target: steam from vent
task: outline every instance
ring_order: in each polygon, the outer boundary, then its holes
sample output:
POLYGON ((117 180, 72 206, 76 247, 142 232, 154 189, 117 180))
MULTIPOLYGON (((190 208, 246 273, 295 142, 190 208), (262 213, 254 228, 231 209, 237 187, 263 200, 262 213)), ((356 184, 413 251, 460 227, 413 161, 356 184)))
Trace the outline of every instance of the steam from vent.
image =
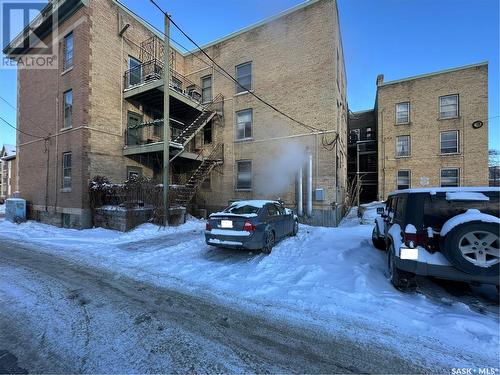
POLYGON ((297 172, 306 160, 307 156, 305 145, 295 141, 291 141, 279 146, 271 146, 276 148, 271 154, 265 165, 259 166, 259 170, 255 171, 259 176, 256 186, 256 192, 260 195, 269 199, 274 199, 293 189, 297 172))

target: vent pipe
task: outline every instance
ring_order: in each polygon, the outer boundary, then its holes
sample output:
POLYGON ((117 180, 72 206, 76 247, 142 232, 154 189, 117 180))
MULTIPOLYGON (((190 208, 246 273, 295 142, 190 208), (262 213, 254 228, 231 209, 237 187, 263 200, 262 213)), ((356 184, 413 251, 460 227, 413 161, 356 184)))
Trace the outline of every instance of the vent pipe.
POLYGON ((296 182, 296 194, 297 212, 298 217, 302 217, 304 213, 303 210, 303 169, 301 164, 297 173, 296 182))
POLYGON ((306 187, 307 200, 306 203, 306 214, 308 217, 312 217, 313 206, 312 199, 312 188, 313 170, 312 172, 313 166, 313 159, 312 154, 310 151, 308 154, 307 166, 306 187))

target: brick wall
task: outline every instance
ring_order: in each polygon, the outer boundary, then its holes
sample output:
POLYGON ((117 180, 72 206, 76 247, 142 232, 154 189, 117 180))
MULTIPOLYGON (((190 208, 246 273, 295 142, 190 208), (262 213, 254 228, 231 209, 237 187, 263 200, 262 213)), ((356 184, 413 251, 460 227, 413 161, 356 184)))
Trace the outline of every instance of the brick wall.
POLYGON ((488 171, 487 167, 488 155, 488 94, 487 90, 488 76, 488 64, 479 65, 397 82, 379 85, 377 89, 379 170, 379 197, 384 200, 391 191, 396 190, 396 174, 398 170, 411 170, 411 187, 422 187, 421 179, 428 181, 428 186, 440 186, 440 171, 444 168, 460 168, 460 186, 488 185, 488 171), (459 117, 451 119, 439 119, 439 97, 451 94, 459 94, 459 117), (452 155, 440 155, 440 131, 459 130, 459 153, 452 155), (411 135, 411 157, 396 158, 396 139, 397 135, 411 135), (410 123, 406 125, 396 125, 395 104, 401 102, 410 102, 410 123), (477 120, 482 120, 485 125, 479 129, 474 129, 471 124, 477 120))

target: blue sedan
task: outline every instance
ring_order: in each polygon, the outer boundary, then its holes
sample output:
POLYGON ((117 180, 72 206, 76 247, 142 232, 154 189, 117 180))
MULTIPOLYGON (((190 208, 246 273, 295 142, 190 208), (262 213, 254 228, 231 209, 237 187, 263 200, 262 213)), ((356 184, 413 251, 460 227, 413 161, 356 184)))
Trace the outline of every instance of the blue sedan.
POLYGON ((283 206, 281 202, 264 200, 248 200, 246 201, 239 201, 232 204, 223 211, 211 214, 206 224, 205 237, 207 244, 212 246, 228 248, 261 249, 265 253, 270 253, 275 243, 288 236, 295 236, 299 229, 297 216, 293 214, 293 211, 283 206))

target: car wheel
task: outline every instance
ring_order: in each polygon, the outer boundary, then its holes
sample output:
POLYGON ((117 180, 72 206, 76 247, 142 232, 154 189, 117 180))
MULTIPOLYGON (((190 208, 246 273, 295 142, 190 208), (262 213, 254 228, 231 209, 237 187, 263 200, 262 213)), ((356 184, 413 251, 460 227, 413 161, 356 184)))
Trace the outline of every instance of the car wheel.
POLYGON ((380 250, 386 250, 385 241, 378 236, 378 230, 376 226, 375 226, 372 232, 372 242, 375 248, 379 249, 380 250))
POLYGON ((414 274, 407 272, 398 269, 395 263, 395 253, 394 246, 395 245, 391 244, 387 253, 387 260, 389 280, 394 287, 399 290, 404 291, 416 286, 416 278, 414 274))
POLYGON ((274 245, 275 241, 275 237, 273 232, 271 231, 267 231, 265 234, 264 242, 265 241, 263 249, 262 247, 262 252, 266 254, 270 254, 274 245))
POLYGON ((459 225, 452 229, 442 240, 442 251, 450 262, 459 269, 465 272, 476 275, 493 276, 499 274, 500 259, 499 236, 500 226, 495 223, 490 223, 474 221, 459 225))
POLYGON ((296 236, 299 230, 299 224, 297 220, 294 221, 293 229, 291 235, 292 236, 296 236))

